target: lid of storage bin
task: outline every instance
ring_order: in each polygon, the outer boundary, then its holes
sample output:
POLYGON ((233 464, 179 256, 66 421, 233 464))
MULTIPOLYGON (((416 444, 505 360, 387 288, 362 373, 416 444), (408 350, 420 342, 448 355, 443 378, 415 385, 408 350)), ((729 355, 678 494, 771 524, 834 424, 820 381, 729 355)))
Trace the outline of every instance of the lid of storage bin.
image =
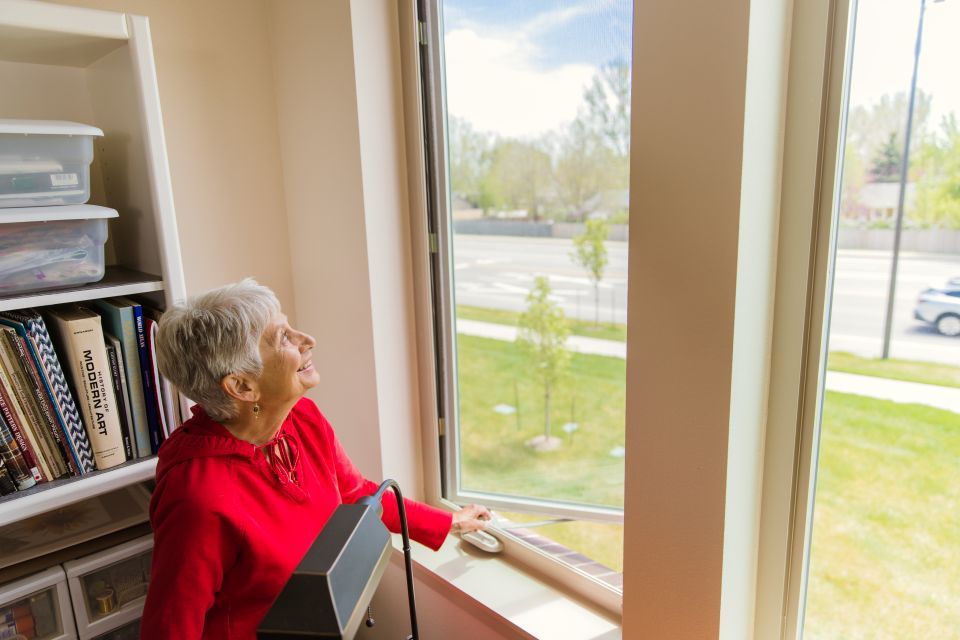
POLYGON ((113 209, 96 205, 82 204, 70 205, 0 209, 0 223, 13 223, 99 219, 114 218, 118 217, 118 212, 113 209))
POLYGON ((64 121, 42 120, 0 119, 0 134, 52 135, 68 135, 103 136, 103 131, 96 127, 79 123, 64 121))

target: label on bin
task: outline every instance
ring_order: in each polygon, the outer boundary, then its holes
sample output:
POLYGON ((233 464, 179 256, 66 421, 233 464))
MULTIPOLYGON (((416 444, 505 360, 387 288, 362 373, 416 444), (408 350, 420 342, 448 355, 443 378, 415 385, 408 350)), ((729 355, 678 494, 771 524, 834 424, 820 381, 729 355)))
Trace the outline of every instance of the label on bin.
POLYGON ((77 186, 79 183, 79 179, 77 173, 63 173, 59 174, 50 174, 51 185, 54 187, 60 187, 77 186))

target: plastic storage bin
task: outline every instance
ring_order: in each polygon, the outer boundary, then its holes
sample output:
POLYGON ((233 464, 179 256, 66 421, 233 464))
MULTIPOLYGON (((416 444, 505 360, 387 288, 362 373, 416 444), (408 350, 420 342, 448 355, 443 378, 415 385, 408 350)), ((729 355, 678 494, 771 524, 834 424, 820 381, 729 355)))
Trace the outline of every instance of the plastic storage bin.
POLYGON ((0 586, 0 638, 28 638, 32 640, 76 640, 76 633, 64 570, 59 565, 39 573, 5 585, 0 586))
POLYGON ((105 271, 104 248, 107 238, 107 220, 119 216, 115 210, 92 205, 70 205, 57 207, 37 207, 0 211, 0 296, 4 296, 47 289, 76 286, 102 280, 105 271))
POLYGON ((90 167, 93 157, 93 138, 104 133, 96 127, 76 123, 59 121, 19 120, 0 119, 0 208, 42 206, 86 203, 90 197, 90 167))
POLYGON ((76 560, 64 564, 80 640, 102 637, 114 637, 110 633, 118 633, 126 626, 140 619, 149 582, 153 545, 152 534, 117 546, 111 549, 76 560))

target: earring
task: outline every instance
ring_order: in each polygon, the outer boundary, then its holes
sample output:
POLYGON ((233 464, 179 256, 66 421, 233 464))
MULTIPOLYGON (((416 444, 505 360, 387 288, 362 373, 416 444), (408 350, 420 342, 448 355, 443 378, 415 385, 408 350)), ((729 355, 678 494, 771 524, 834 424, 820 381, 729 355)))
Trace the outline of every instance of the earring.
POLYGON ((255 419, 259 419, 261 409, 258 403, 254 403, 253 408, 253 414, 255 419))

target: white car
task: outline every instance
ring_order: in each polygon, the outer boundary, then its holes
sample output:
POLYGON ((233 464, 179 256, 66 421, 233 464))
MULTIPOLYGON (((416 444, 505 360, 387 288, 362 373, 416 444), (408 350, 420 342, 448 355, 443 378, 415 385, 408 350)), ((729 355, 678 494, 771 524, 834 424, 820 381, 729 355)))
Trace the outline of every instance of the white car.
POLYGON ((960 278, 951 278, 943 288, 930 288, 921 293, 917 301, 914 313, 915 318, 934 326, 940 334, 953 337, 960 336, 960 278))

